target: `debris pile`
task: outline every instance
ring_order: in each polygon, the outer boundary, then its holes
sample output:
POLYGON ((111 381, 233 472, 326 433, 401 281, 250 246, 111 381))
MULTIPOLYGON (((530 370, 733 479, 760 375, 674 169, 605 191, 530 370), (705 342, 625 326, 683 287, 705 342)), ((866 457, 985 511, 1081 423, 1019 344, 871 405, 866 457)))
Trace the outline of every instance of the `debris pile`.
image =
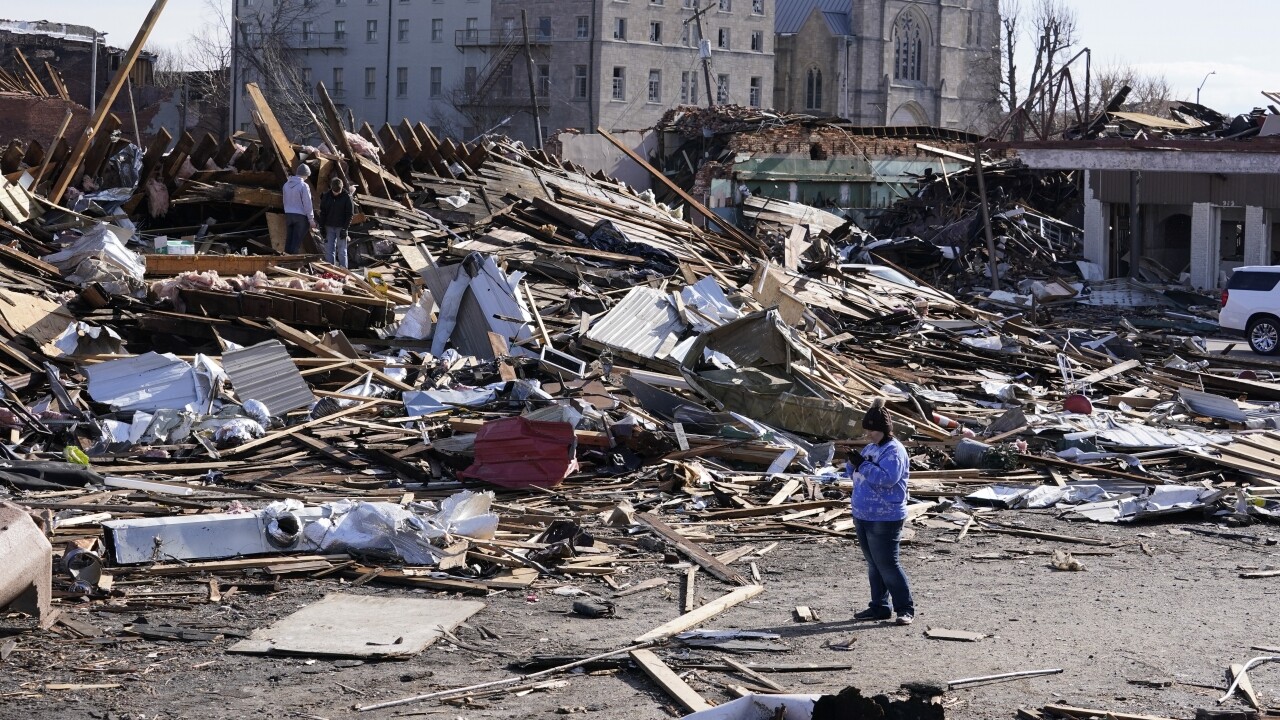
MULTIPOLYGON (((5 155, 0 251, 0 421, 7 431, 0 490, 23 519, 0 530, 7 560, 0 595, 70 640, 93 634, 76 616, 150 608, 130 587, 170 578, 197 580, 172 596, 193 603, 219 603, 228 578, 269 593, 284 580, 346 580, 349 590, 371 583, 481 597, 504 591, 584 593, 573 612, 582 619, 614 616, 615 600, 681 581, 683 613, 603 655, 569 658, 521 677, 361 707, 477 697, 623 655, 690 712, 709 704, 667 665, 732 647, 778 645, 777 636, 685 633, 765 591, 761 567, 780 542, 854 538, 840 462, 873 398, 886 400, 912 452, 910 527, 1107 547, 1112 541, 1080 535, 1068 520, 1118 524, 1179 513, 1239 525, 1277 517, 1280 381, 1264 366, 1211 355, 1202 344, 1145 334, 1138 329, 1037 325, 1024 316, 969 304, 892 265, 918 268, 906 246, 880 245, 847 223, 790 206, 756 207, 757 229, 788 239, 780 262, 771 261, 767 239, 734 227, 707 228, 620 183, 500 138, 462 145, 436 139, 422 123, 347 132, 321 86, 321 145, 291 143, 252 84, 259 138, 160 138, 145 151, 98 131, 82 159, 56 151, 5 155), (320 261, 311 250, 285 256, 280 184, 301 163, 320 187, 338 175, 357 185, 356 270, 320 261), (1008 518, 1020 508, 1060 508, 1063 532, 1027 529, 1008 518), (661 576, 631 584, 626 573, 637 563, 659 565, 661 576), (697 604, 694 583, 723 583, 709 603, 697 604), (665 642, 687 646, 682 658, 653 652, 665 642), (52 178, 78 178, 63 194, 52 178)), ((355 606, 376 637, 340 635, 297 646, 299 632, 354 616, 349 599, 337 594, 240 641, 229 651, 325 654, 390 657, 418 652, 482 609, 449 601, 437 628, 419 622, 437 608, 355 606), (401 638, 395 620, 409 617, 423 632, 401 638)), ((944 222, 955 256, 938 259, 933 278, 975 282, 972 185, 955 173, 882 220, 895 236, 944 222)), ((1016 272, 1067 263, 1077 239, 1046 213, 1002 211, 1002 263, 1016 272)), ((197 629, 137 622, 116 628, 114 636, 211 641, 197 629)), ((715 668, 747 679, 734 694, 783 688, 729 657, 715 668)), ((1066 187, 1037 182, 1029 192, 1045 203, 1068 203, 1066 187)), ((1026 180, 990 167, 990 193, 1026 180)), ((853 693, 842 700, 888 706, 853 693)))

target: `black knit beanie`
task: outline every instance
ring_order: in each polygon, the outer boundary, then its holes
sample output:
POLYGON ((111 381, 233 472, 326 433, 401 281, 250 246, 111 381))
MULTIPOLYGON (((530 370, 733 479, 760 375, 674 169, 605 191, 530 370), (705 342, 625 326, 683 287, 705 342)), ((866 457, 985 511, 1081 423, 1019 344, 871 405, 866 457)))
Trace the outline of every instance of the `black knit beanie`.
POLYGON ((877 398, 872 404, 863 417, 861 425, 864 430, 871 431, 879 431, 887 435, 892 435, 892 422, 884 409, 884 403, 883 399, 877 398))

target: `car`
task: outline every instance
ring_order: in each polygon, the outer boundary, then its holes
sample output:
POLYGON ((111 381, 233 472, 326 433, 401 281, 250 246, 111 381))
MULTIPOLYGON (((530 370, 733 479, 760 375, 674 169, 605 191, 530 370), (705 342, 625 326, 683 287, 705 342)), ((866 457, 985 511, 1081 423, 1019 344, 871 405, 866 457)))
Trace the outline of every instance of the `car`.
POLYGON ((1257 354, 1272 355, 1280 351, 1280 270, 1280 266, 1245 266, 1235 269, 1221 295, 1221 308, 1219 314, 1219 324, 1223 329, 1240 331, 1244 333, 1251 349, 1257 354))

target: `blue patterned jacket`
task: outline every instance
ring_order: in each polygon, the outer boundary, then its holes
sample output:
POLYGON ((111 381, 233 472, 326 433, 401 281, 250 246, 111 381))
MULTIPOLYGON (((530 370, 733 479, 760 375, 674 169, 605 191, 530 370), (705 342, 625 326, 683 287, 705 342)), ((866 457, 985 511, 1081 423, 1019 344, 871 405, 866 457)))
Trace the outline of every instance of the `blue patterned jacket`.
POLYGON ((881 444, 870 444, 861 450, 864 460, 857 469, 862 479, 855 479, 851 496, 851 511, 855 520, 872 521, 896 521, 905 519, 908 492, 909 458, 906 449, 898 439, 892 438, 881 444))

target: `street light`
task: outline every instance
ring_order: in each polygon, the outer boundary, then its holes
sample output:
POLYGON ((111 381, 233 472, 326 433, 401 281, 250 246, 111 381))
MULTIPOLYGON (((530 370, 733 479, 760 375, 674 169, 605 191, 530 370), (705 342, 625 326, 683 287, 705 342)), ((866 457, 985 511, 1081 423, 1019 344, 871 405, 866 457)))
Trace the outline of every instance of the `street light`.
POLYGON ((1200 103, 1200 96, 1201 90, 1204 86, 1210 76, 1216 74, 1216 70, 1207 73, 1197 89, 1196 104, 1199 105, 1200 103))

